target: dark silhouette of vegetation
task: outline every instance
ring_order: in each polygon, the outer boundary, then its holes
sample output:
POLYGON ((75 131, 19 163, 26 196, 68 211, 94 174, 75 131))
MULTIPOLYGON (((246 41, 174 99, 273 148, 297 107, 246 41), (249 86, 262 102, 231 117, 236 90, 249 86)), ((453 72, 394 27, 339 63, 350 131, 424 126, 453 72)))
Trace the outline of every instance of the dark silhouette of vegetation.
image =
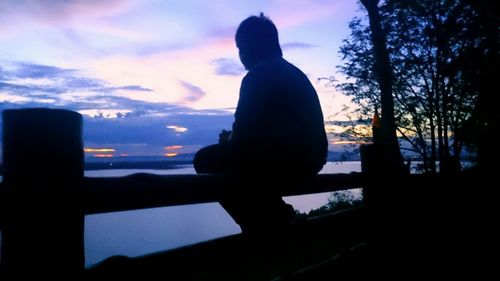
POLYGON ((403 164, 396 133, 396 129, 394 112, 393 87, 394 82, 391 64, 387 47, 386 31, 382 27, 380 14, 378 6, 379 0, 360 0, 367 11, 368 15, 371 39, 372 43, 372 50, 374 57, 373 70, 380 92, 380 103, 383 114, 381 122, 377 134, 373 133, 373 143, 384 150, 384 162, 388 163, 390 170, 398 171, 403 164))
POLYGON ((362 197, 357 196, 354 192, 351 190, 332 192, 328 200, 328 203, 316 209, 313 209, 306 213, 302 213, 296 210, 297 216, 299 219, 303 218, 320 216, 330 214, 347 209, 356 207, 361 206, 362 202, 362 197))
MULTIPOLYGON (((485 86, 478 84, 478 76, 482 82, 487 78, 484 70, 491 68, 491 62, 484 59, 498 55, 492 53, 499 41, 491 42, 498 34, 492 36, 492 32, 483 18, 485 8, 480 4, 475 4, 471 1, 446 0, 442 1, 395 1, 387 0, 376 6, 377 1, 362 1, 371 15, 378 6, 382 31, 386 34, 387 49, 392 72, 392 91, 394 102, 395 122, 400 141, 407 142, 402 147, 415 153, 423 160, 425 172, 437 172, 435 163, 439 160, 440 172, 450 172, 460 169, 459 158, 466 143, 471 150, 477 150, 477 131, 486 126, 478 107, 480 92, 485 92, 485 86), (475 60, 479 65, 472 65, 475 60)), ((372 70, 377 61, 377 52, 373 35, 373 20, 370 15, 370 24, 366 18, 355 18, 350 22, 351 36, 345 40, 340 52, 346 62, 338 68, 351 80, 338 84, 338 88, 351 97, 353 102, 361 106, 355 112, 361 119, 373 116, 375 110, 382 103, 382 124, 387 111, 384 107, 384 91, 388 91, 380 82, 380 74, 372 70)))

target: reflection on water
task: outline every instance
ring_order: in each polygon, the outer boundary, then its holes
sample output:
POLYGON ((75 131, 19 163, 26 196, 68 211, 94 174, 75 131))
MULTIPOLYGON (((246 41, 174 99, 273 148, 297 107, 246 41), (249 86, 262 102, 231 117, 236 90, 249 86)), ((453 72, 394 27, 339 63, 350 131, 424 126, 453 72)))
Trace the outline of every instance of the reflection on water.
POLYGON ((162 250, 174 248, 240 232, 239 228, 219 205, 215 203, 203 204, 147 209, 86 216, 85 221, 85 261, 87 266, 94 264, 110 256, 116 255, 137 256, 162 250))

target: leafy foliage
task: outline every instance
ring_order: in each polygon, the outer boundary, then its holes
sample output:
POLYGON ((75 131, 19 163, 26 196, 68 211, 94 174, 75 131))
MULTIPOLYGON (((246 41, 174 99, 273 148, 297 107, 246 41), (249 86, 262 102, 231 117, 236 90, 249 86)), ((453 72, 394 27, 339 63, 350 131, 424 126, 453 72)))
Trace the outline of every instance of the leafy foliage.
POLYGON ((362 197, 354 190, 344 190, 342 191, 332 192, 328 200, 328 203, 324 205, 317 209, 312 210, 306 214, 302 213, 296 214, 300 217, 311 217, 324 215, 333 213, 358 206, 362 204, 362 197))
MULTIPOLYGON (((451 0, 441 0, 403 1, 387 0, 380 5, 382 24, 387 36, 387 44, 393 71, 393 95, 395 103, 395 116, 397 129, 402 148, 413 157, 423 160, 425 171, 436 172, 435 162, 439 160, 441 171, 447 171, 458 163, 459 157, 466 142, 471 149, 475 148, 473 133, 469 133, 472 124, 476 124, 476 110, 479 93, 477 86, 471 78, 470 59, 488 50, 484 41, 488 38, 475 31, 480 20, 477 7, 467 1, 451 0)), ((350 97, 360 107, 353 112, 357 118, 368 118, 373 116, 375 109, 380 107, 380 91, 375 74, 371 71, 374 59, 369 26, 366 18, 355 18, 350 22, 351 35, 344 40, 340 52, 345 63, 337 68, 349 81, 337 84, 337 88, 350 97)))

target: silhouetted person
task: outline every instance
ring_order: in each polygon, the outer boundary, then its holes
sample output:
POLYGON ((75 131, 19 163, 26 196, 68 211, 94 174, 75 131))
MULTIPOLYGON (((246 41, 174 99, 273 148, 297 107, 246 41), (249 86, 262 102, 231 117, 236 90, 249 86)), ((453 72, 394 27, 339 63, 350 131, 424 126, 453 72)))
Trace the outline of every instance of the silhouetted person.
POLYGON ((283 226, 295 216, 294 208, 283 201, 277 184, 272 182, 291 181, 312 176, 319 172, 326 161, 328 143, 324 127, 324 120, 316 91, 304 73, 296 67, 283 59, 278 37, 278 32, 272 21, 261 13, 260 16, 252 16, 244 20, 239 26, 235 37, 241 62, 248 71, 241 84, 239 100, 236 110, 232 131, 221 131, 219 143, 200 149, 194 159, 194 167, 198 173, 227 173, 234 177, 235 187, 220 203, 240 226, 244 233, 283 226))

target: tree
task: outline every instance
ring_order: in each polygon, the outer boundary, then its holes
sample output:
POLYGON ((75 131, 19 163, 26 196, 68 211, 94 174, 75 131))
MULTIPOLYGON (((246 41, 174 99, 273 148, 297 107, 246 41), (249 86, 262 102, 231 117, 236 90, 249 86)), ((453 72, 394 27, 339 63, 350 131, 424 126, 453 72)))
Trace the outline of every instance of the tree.
POLYGON ((485 0, 464 0, 474 14, 474 20, 470 22, 470 27, 465 31, 463 36, 467 38, 475 38, 474 44, 469 44, 469 50, 461 57, 460 66, 462 67, 465 79, 470 82, 472 87, 478 91, 477 107, 474 109, 472 118, 469 119, 464 129, 464 134, 465 142, 472 143, 477 145, 478 155, 480 167, 485 171, 493 175, 497 165, 495 165, 500 157, 498 149, 493 149, 496 147, 497 133, 500 129, 500 120, 497 107, 499 103, 498 92, 498 65, 500 65, 500 34, 497 29, 500 25, 500 14, 498 6, 493 1, 485 0))
MULTIPOLYGON (((394 99, 394 121, 399 138, 403 143, 402 148, 421 156, 424 171, 436 172, 435 162, 439 160, 441 172, 456 171, 459 167, 459 157, 463 148, 466 124, 473 120, 478 97, 478 89, 467 77, 462 60, 476 50, 477 42, 481 40, 476 33, 471 33, 470 29, 479 18, 473 7, 465 1, 451 0, 433 1, 429 0, 415 1, 395 1, 387 0, 380 7, 380 20, 382 29, 386 32, 387 51, 391 66, 392 82, 391 88, 394 99)), ((364 19, 355 18, 350 24, 351 34, 345 41, 340 51, 346 63, 339 68, 351 81, 337 85, 343 92, 352 97, 354 103, 370 105, 357 113, 371 115, 381 100, 378 96, 384 91, 381 84, 376 82, 379 77, 370 71, 372 65, 376 63, 376 53, 369 35, 373 33, 372 19, 369 26, 364 19)), ((369 14, 374 5, 373 1, 363 0, 366 5, 369 14)), ((382 106, 382 123, 385 114, 382 106)))
POLYGON ((385 156, 390 163, 394 163, 390 168, 403 166, 402 159, 396 134, 396 127, 394 115, 394 104, 392 91, 393 85, 393 76, 392 69, 386 44, 386 34, 381 25, 381 20, 378 7, 379 0, 361 0, 368 13, 369 22, 374 58, 373 68, 380 92, 380 102, 383 114, 381 122, 380 133, 376 139, 374 136, 374 143, 384 147, 385 156))

